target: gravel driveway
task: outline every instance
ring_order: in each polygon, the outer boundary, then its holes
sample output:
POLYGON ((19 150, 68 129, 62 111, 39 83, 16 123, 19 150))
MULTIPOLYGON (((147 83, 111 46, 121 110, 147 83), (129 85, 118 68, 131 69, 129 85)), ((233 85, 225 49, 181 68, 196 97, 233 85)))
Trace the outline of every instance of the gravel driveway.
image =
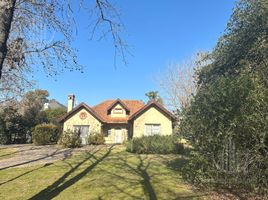
MULTIPOLYGON (((59 146, 55 145, 51 145, 37 146, 29 144, 22 144, 20 145, 0 145, 0 152, 2 148, 3 149, 9 148, 16 149, 16 152, 12 153, 12 157, 5 159, 0 160, 0 170, 1 170, 13 167, 22 167, 34 165, 45 164, 52 163, 59 160, 63 160, 72 155, 78 152, 85 151, 90 151, 94 149, 96 150, 96 146, 90 146, 92 145, 82 147, 82 148, 71 149, 67 148, 62 148, 59 146)), ((97 147, 98 148, 101 148, 105 145, 102 145, 97 147)))

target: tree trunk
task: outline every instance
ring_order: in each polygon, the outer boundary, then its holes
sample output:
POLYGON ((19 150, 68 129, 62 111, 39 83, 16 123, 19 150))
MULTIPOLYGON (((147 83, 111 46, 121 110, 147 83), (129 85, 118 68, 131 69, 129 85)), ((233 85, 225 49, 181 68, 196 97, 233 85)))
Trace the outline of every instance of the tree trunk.
POLYGON ((16 0, 0 0, 0 80, 2 76, 2 74, 3 64, 7 54, 7 42, 9 35, 12 21, 15 8, 15 6, 16 0))

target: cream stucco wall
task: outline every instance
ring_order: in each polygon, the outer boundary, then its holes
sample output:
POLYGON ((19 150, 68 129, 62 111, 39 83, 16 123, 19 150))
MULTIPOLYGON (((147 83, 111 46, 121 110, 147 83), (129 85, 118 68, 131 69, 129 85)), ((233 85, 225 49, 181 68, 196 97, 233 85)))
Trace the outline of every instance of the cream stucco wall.
POLYGON ((102 125, 100 121, 99 121, 93 116, 85 109, 84 108, 82 109, 74 115, 65 121, 63 126, 63 130, 65 131, 70 130, 74 130, 74 125, 89 125, 89 131, 90 133, 95 132, 101 133, 101 127, 102 125), (83 112, 87 113, 87 117, 84 119, 80 119, 80 113, 83 112))
POLYGON ((172 133, 172 121, 154 107, 152 107, 150 108, 137 118, 134 120, 133 125, 133 137, 140 137, 144 135, 145 131, 145 124, 160 124, 161 126, 161 135, 171 135, 172 133))

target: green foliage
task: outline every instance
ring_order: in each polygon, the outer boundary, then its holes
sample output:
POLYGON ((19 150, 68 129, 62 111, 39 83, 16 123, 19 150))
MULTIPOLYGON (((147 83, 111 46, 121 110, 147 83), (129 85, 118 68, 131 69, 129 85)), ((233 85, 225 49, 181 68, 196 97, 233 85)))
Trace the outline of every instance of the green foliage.
POLYGON ((229 187, 239 187, 255 189, 263 193, 267 192, 268 184, 268 105, 268 70, 267 66, 268 58, 267 27, 268 23, 268 6, 267 1, 255 0, 257 1, 245 0, 239 1, 230 21, 226 32, 220 39, 215 49, 210 55, 211 63, 204 67, 199 74, 199 85, 197 93, 193 100, 189 109, 185 111, 181 124, 181 133, 188 135, 196 151, 192 157, 185 172, 185 176, 194 183, 207 185, 212 183, 223 185, 229 187))
POLYGON ((53 124, 40 124, 36 126, 35 127, 32 133, 32 139, 34 144, 38 145, 42 145, 53 144, 57 143, 59 136, 59 130, 57 126, 53 124))
POLYGON ((35 91, 30 91, 25 94, 22 99, 20 103, 25 123, 24 125, 27 131, 31 132, 34 127, 39 124, 46 123, 50 122, 48 121, 46 113, 42 110, 43 108, 44 103, 47 102, 47 98, 49 95, 48 91, 44 90, 33 90, 35 91))
POLYGON ((156 101, 161 104, 163 104, 163 100, 159 94, 158 95, 158 91, 150 91, 145 94, 147 97, 148 97, 149 101, 156 101))
POLYGON ((61 145, 68 148, 72 148, 81 147, 82 140, 81 142, 81 140, 79 131, 75 131, 67 130, 68 131, 64 131, 60 138, 59 143, 61 145))
POLYGON ((177 137, 173 136, 160 136, 157 135, 153 136, 144 136, 140 138, 134 138, 127 142, 126 145, 127 151, 140 154, 161 154, 178 153, 182 153, 184 149, 183 144, 178 143, 178 141, 177 137))
POLYGON ((100 133, 91 133, 88 137, 88 144, 99 145, 104 144, 105 142, 104 135, 100 133))
POLYGON ((25 126, 24 128, 25 123, 24 119, 18 111, 17 107, 13 105, 8 105, 10 106, 5 107, 1 113, 0 114, 0 127, 1 143, 5 144, 18 143, 25 143, 26 141, 26 135, 25 126))
POLYGON ((66 115, 66 109, 62 108, 56 108, 54 109, 49 109, 45 110, 46 115, 47 119, 50 122, 48 123, 58 124, 58 122, 59 118, 63 116, 65 113, 66 115))
POLYGON ((5 132, 5 123, 3 118, 3 114, 1 112, 0 117, 0 144, 7 144, 8 140, 8 138, 5 132))
POLYGON ((200 186, 207 186, 211 183, 213 183, 213 178, 214 172, 212 168, 211 170, 211 165, 210 165, 208 160, 207 157, 202 154, 197 153, 199 152, 193 151, 192 151, 190 155, 190 158, 188 163, 182 169, 182 175, 184 179, 189 181, 193 184, 200 186))

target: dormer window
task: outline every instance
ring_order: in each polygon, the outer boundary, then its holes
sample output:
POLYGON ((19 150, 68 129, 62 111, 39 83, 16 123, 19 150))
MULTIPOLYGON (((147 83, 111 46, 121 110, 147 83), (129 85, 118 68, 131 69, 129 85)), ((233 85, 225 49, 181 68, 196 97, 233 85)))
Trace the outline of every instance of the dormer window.
POLYGON ((114 114, 123 114, 123 109, 121 108, 114 108, 113 111, 114 114))

